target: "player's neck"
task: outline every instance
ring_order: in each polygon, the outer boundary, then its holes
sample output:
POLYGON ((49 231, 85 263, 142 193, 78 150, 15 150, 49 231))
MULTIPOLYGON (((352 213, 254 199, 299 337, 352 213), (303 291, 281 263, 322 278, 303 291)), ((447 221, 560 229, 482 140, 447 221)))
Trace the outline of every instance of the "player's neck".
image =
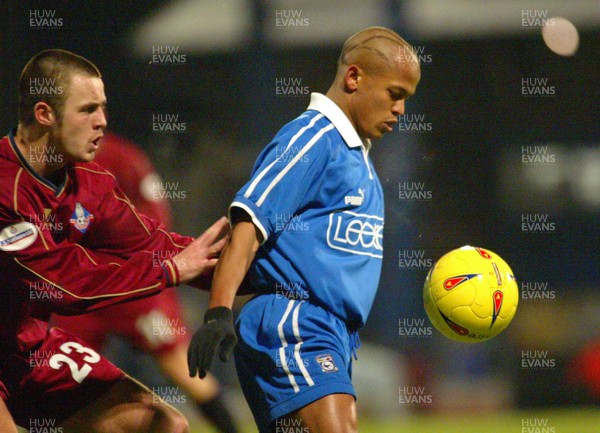
POLYGON ((50 132, 32 127, 25 127, 19 123, 14 139, 17 146, 22 155, 32 169, 41 177, 48 178, 58 171, 63 168, 65 164, 61 155, 57 153, 56 145, 50 144, 50 132))
POLYGON ((356 126, 350 112, 348 101, 348 96, 345 92, 340 90, 338 85, 337 87, 335 82, 330 88, 326 94, 329 99, 335 103, 346 116, 356 131, 356 126))

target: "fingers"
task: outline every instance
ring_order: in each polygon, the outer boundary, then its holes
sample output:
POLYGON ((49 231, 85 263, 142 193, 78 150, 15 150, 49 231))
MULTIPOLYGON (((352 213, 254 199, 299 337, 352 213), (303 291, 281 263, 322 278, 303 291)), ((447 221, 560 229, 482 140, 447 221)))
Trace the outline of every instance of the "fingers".
POLYGON ((218 241, 211 245, 209 249, 209 257, 211 257, 218 256, 224 247, 227 241, 227 237, 223 237, 218 241))
POLYGON ((207 371, 211 369, 212 361, 216 354, 217 345, 219 342, 219 338, 208 338, 211 330, 204 326, 195 333, 188 349, 188 364, 190 377, 195 377, 198 372, 200 378, 205 378, 207 371))
POLYGON ((216 307, 206 311, 205 318, 205 323, 192 337, 188 351, 188 364, 190 377, 195 377, 197 372, 200 378, 204 378, 216 360, 217 352, 224 363, 229 359, 237 340, 233 324, 233 318, 231 309, 224 307, 216 307))
POLYGON ((213 338, 206 342, 205 341, 206 346, 204 350, 201 351, 202 353, 199 364, 200 372, 199 374, 200 378, 204 378, 209 370, 211 370, 217 355, 218 346, 220 343, 222 335, 218 335, 217 338, 213 338))
POLYGON ((218 258, 213 258, 211 259, 207 259, 205 263, 203 272, 200 274, 205 274, 209 272, 215 268, 218 262, 218 258))
POLYGON ((221 345, 220 358, 222 362, 227 362, 229 359, 234 348, 237 343, 237 337, 233 334, 227 336, 221 345))
POLYGON ((198 367, 197 369, 198 361, 197 363, 198 357, 198 352, 196 348, 195 340, 197 335, 194 335, 192 339, 188 348, 187 356, 189 372, 189 377, 195 377, 197 373, 198 367))
POLYGON ((199 242, 207 246, 214 244, 216 240, 223 236, 228 232, 229 228, 228 221, 226 217, 221 217, 206 230, 197 240, 199 242))
MULTIPOLYGON (((190 377, 195 377, 198 372, 200 378, 204 378, 209 370, 211 370, 222 342, 226 334, 215 327, 208 324, 197 331, 192 338, 188 351, 188 365, 190 377)), ((233 346, 227 350, 231 353, 233 346)), ((226 342, 229 338, 228 336, 225 340, 226 342)), ((234 336, 236 343, 237 338, 234 336)))

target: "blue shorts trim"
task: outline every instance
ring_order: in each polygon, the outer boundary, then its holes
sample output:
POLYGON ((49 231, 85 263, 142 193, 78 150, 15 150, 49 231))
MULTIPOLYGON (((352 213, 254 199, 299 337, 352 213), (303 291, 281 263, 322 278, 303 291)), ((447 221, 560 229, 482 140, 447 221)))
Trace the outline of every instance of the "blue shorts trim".
POLYGON ((267 432, 272 421, 328 395, 342 393, 356 396, 351 382, 352 340, 344 323, 338 318, 320 307, 303 300, 290 300, 274 294, 256 296, 245 305, 235 324, 239 340, 235 353, 236 368, 242 389, 261 432, 267 432))

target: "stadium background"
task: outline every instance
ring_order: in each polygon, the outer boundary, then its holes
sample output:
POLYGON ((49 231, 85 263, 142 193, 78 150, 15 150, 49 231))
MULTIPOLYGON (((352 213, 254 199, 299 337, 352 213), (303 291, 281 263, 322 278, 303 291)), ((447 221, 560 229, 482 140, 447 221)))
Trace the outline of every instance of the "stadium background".
MULTIPOLYGON (((59 47, 78 52, 96 63, 103 73, 109 105, 109 129, 140 144, 149 154, 163 178, 162 189, 172 202, 177 230, 193 236, 223 213, 234 194, 248 176, 255 158, 279 127, 305 110, 311 91, 325 92, 332 79, 341 42, 354 31, 372 24, 392 27, 414 44, 422 62, 422 81, 397 129, 375 145, 372 154, 386 193, 386 255, 379 294, 366 329, 360 334, 363 344, 355 370, 362 431, 490 431, 519 432, 537 426, 578 433, 598 430, 600 392, 578 383, 577 356, 600 341, 600 232, 598 218, 600 208, 599 87, 600 10, 596 1, 557 1, 389 0, 157 1, 131 2, 108 0, 100 2, 3 2, 0 11, 1 90, 4 97, 0 125, 6 131, 16 124, 18 76, 27 59, 42 49, 59 47), (501 336, 487 343, 467 346, 445 340, 430 327, 421 304, 421 288, 427 269, 443 252, 467 244, 484 246, 502 255, 517 275, 522 298, 515 321, 501 336), (542 20, 563 15, 578 28, 580 40, 575 56, 560 56, 550 50, 541 37, 542 20)), ((230 400, 243 422, 249 422, 247 410, 238 392, 232 366, 219 366, 218 374, 228 386, 230 400)), ((198 325, 206 296, 181 288, 193 327, 198 325)), ((129 362, 132 353, 117 340, 112 347, 116 358, 146 380, 151 365, 129 362)), ((592 353, 596 375, 600 369, 599 349, 592 353)))

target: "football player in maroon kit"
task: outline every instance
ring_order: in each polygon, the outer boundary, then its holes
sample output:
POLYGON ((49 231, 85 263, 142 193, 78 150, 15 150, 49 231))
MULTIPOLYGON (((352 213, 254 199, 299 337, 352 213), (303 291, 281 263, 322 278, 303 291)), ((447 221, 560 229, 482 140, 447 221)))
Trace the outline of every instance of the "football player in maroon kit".
MULTIPOLYGON (((106 339, 110 334, 122 336, 135 347, 152 355, 161 370, 195 402, 195 407, 222 433, 234 433, 238 431, 220 392, 219 381, 210 374, 200 380, 190 377, 187 370, 187 349, 190 337, 179 297, 175 290, 165 290, 157 295, 75 316, 55 315, 51 323, 80 337, 93 349, 100 351, 103 347, 106 339)), ((112 132, 105 132, 96 155, 94 161, 111 172, 115 176, 119 186, 139 212, 162 223, 169 229, 173 226, 171 208, 161 189, 163 183, 147 155, 134 143, 112 132)))
POLYGON ((24 68, 19 85, 19 125, 0 141, 0 353, 0 433, 16 433, 16 424, 31 429, 39 426, 60 427, 63 433, 80 432, 188 432, 187 421, 177 410, 165 403, 147 388, 124 373, 75 336, 47 325, 51 313, 76 314, 156 294, 162 290, 183 283, 206 289, 224 240, 228 222, 223 217, 196 239, 168 232, 161 224, 138 213, 116 184, 114 177, 93 160, 106 124, 106 99, 101 75, 96 66, 82 57, 63 50, 46 50, 33 57, 24 68))

